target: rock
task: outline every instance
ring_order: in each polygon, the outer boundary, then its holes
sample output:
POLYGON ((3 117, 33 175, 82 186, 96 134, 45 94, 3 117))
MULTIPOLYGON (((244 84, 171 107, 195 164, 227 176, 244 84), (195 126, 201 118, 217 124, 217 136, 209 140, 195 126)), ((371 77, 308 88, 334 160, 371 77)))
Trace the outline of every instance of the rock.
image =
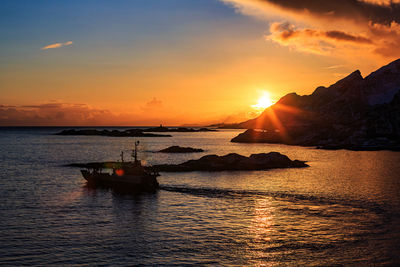
POLYGON ((259 117, 238 124, 237 128, 258 129, 262 131, 248 130, 232 139, 231 142, 260 143, 279 143, 306 146, 316 146, 320 148, 364 150, 397 150, 400 146, 400 59, 399 59, 363 78, 360 71, 356 71, 343 79, 328 87, 319 87, 310 95, 299 96, 295 92, 282 97, 276 104, 266 109, 259 117))
POLYGON ((230 141, 232 142, 245 143, 280 143, 284 142, 282 138, 277 132, 266 130, 259 130, 249 129, 235 137, 230 141))
POLYGON ((108 130, 85 129, 81 130, 69 129, 71 130, 64 130, 60 132, 55 134, 56 135, 68 135, 72 136, 74 135, 95 136, 101 136, 122 137, 171 137, 171 135, 164 135, 148 133, 144 133, 143 131, 136 129, 131 129, 123 131, 113 130, 112 131, 108 130))
MULTIPOLYGON (((173 172, 207 171, 220 171, 263 170, 278 168, 294 168, 309 167, 304 161, 295 160, 291 160, 285 155, 275 152, 266 153, 253 154, 248 157, 243 156, 235 153, 231 153, 223 156, 211 155, 207 155, 195 160, 190 160, 180 164, 165 164, 150 166, 146 166, 145 168, 152 171, 173 172)), ((109 168, 122 163, 119 162, 95 162, 91 163, 75 163, 64 165, 68 167, 91 168, 109 168)))
POLYGON ((207 155, 195 160, 190 160, 180 164, 165 164, 152 166, 156 171, 173 172, 207 171, 228 171, 251 170, 266 170, 276 168, 292 168, 307 167, 308 165, 303 161, 296 160, 292 161, 288 157, 277 152, 269 152, 271 153, 252 154, 249 158, 235 153, 228 154, 223 156, 211 155, 207 155))
POLYGON ((201 149, 194 148, 188 147, 172 146, 167 148, 166 148, 159 151, 159 152, 166 153, 190 153, 205 152, 203 151, 205 150, 201 149))
POLYGON ((160 127, 148 128, 141 130, 144 132, 203 132, 218 131, 214 129, 204 128, 198 128, 196 129, 192 128, 180 127, 174 128, 170 128, 162 126, 158 126, 160 127))

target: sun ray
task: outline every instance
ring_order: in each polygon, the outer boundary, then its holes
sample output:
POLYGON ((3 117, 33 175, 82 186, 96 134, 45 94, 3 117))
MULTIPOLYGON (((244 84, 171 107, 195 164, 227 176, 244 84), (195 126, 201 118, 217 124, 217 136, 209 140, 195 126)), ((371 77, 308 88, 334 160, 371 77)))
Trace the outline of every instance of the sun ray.
POLYGON ((270 97, 270 96, 267 92, 263 92, 262 96, 259 98, 257 103, 253 105, 251 105, 252 108, 258 111, 262 111, 274 104, 270 97))

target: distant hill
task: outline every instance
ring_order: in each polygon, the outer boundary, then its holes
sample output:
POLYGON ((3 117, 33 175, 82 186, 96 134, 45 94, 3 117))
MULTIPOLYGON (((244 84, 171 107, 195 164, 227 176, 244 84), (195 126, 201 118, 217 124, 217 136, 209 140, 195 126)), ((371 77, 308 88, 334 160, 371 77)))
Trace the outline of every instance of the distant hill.
POLYGON ((283 97, 275 104, 267 109, 257 118, 237 124, 238 128, 267 130, 268 134, 262 135, 258 134, 258 138, 252 138, 253 130, 244 135, 234 138, 232 142, 262 142, 281 143, 310 146, 321 146, 325 148, 376 149, 399 149, 400 137, 400 58, 363 78, 358 70, 343 79, 328 87, 319 87, 310 95, 299 96, 294 92, 283 97))

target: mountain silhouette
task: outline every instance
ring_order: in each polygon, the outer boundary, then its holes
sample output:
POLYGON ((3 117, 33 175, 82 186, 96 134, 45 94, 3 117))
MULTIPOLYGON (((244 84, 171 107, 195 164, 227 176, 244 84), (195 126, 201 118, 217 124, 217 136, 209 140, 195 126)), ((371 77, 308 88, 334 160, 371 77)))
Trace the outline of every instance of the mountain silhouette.
POLYGON ((373 149, 399 149, 400 125, 400 58, 363 78, 359 70, 352 73, 329 87, 319 87, 310 95, 301 96, 293 93, 284 96, 275 104, 268 108, 258 117, 238 124, 238 128, 259 129, 263 131, 250 130, 232 139, 233 142, 253 142, 280 143, 309 146, 320 146, 324 148, 346 148, 360 150, 373 149))

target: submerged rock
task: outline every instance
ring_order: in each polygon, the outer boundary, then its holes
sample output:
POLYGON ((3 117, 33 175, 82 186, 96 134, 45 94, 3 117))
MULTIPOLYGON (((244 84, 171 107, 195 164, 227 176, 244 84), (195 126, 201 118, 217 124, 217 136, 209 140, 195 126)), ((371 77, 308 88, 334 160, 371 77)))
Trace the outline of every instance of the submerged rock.
POLYGON ((131 129, 122 131, 116 130, 111 130, 113 131, 107 130, 87 129, 79 130, 72 129, 68 130, 64 130, 60 132, 55 134, 56 135, 74 135, 95 136, 101 136, 122 137, 171 137, 171 135, 164 135, 148 133, 144 133, 142 130, 136 129, 131 129))
POLYGON ((252 154, 249 158, 235 153, 231 153, 223 156, 211 155, 207 155, 195 160, 190 160, 180 164, 172 164, 154 165, 153 168, 158 171, 171 172, 205 171, 223 171, 230 170, 228 171, 239 170, 264 170, 276 168, 294 168, 305 167, 309 166, 303 161, 295 160, 290 160, 288 157, 277 152, 252 154))
POLYGON ((202 149, 195 148, 189 147, 171 146, 169 147, 161 150, 158 152, 167 153, 191 153, 204 152, 204 150, 202 149))

